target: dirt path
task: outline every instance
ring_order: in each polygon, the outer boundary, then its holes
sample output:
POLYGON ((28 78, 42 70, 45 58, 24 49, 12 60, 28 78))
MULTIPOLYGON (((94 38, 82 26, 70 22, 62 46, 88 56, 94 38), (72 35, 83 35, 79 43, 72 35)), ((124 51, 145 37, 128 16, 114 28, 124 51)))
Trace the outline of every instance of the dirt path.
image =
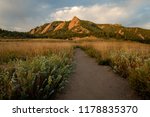
POLYGON ((76 49, 75 58, 76 64, 76 68, 73 74, 65 88, 61 93, 56 95, 55 99, 66 100, 72 100, 72 99, 76 100, 80 99, 81 100, 91 100, 112 99, 140 99, 130 87, 127 81, 128 80, 123 79, 113 72, 111 68, 107 66, 101 66, 97 64, 95 60, 84 53, 85 52, 79 49, 76 49))

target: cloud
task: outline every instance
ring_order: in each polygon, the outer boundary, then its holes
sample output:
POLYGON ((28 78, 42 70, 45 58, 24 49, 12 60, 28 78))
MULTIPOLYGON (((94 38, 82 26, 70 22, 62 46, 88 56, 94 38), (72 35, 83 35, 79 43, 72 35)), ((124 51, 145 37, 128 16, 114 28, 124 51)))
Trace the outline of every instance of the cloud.
POLYGON ((120 23, 122 18, 123 19, 124 19, 129 17, 129 13, 126 12, 124 8, 116 6, 117 5, 92 5, 94 6, 83 7, 85 6, 80 6, 66 7, 58 10, 54 13, 53 13, 49 16, 55 20, 66 20, 70 19, 74 16, 76 16, 82 19, 85 19, 93 21, 97 23, 120 23))
POLYGON ((148 24, 150 23, 149 18, 150 20, 150 14, 149 16, 150 9, 147 7, 143 8, 143 4, 142 0, 133 0, 129 2, 128 2, 122 6, 123 5, 113 4, 101 4, 103 5, 97 4, 89 6, 80 6, 66 7, 59 9, 57 9, 54 13, 50 14, 50 18, 53 20, 66 20, 70 19, 75 16, 79 17, 81 19, 88 20, 92 21, 96 23, 113 23, 111 24, 117 23, 122 24, 126 26, 137 26, 145 28, 150 28, 148 24))
POLYGON ((9 30, 26 31, 28 31, 35 26, 39 25, 43 23, 45 23, 46 20, 45 20, 50 12, 49 13, 51 6, 46 3, 48 2, 40 2, 40 0, 0 0, 0 28, 3 28, 9 30))

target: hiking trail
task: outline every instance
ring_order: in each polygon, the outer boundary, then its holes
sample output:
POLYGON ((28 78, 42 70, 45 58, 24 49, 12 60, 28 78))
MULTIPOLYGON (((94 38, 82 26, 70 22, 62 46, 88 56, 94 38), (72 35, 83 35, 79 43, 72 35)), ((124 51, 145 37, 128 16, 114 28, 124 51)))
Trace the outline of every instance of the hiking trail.
POLYGON ((75 56, 74 58, 76 63, 74 71, 70 78, 68 83, 63 90, 63 91, 57 94, 56 93, 55 99, 58 100, 133 100, 140 99, 135 92, 129 85, 127 79, 125 79, 116 74, 112 71, 111 67, 107 66, 98 65, 95 59, 89 57, 85 52, 80 49, 76 49, 75 56))

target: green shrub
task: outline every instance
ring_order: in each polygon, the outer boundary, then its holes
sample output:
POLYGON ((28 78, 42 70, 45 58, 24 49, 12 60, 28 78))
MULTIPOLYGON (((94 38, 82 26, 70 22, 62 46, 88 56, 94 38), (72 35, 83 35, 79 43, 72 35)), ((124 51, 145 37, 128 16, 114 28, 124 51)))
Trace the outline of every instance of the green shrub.
POLYGON ((133 70, 134 69, 131 69, 129 77, 129 80, 133 88, 141 95, 146 99, 149 99, 150 95, 150 59, 146 60, 145 60, 144 64, 142 66, 138 67, 137 68, 133 70))
POLYGON ((55 90, 57 90, 63 86, 63 84, 67 79, 71 71, 72 66, 71 65, 71 60, 65 54, 63 57, 59 55, 53 54, 54 55, 44 56, 35 57, 31 60, 24 61, 20 60, 19 60, 15 62, 15 68, 9 68, 0 71, 0 99, 49 99, 52 94, 55 90))
POLYGON ((134 52, 131 53, 129 52, 118 50, 120 51, 115 51, 110 54, 111 65, 114 70, 122 76, 122 77, 127 78, 129 75, 130 70, 134 70, 142 64, 142 60, 139 56, 138 58, 138 53, 134 52))

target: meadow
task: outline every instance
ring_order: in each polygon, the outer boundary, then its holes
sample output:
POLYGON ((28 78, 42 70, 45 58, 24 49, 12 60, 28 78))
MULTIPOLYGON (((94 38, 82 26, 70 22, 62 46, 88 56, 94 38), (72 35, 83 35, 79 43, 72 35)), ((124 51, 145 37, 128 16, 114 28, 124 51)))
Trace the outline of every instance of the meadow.
POLYGON ((85 51, 89 55, 97 60, 98 64, 103 65, 107 65, 111 66, 114 72, 127 79, 133 88, 137 91, 139 95, 143 96, 144 99, 149 99, 150 95, 150 45, 127 41, 105 40, 102 39, 98 40, 94 38, 94 40, 90 39, 76 40, 72 41, 52 40, 53 41, 45 40, 29 40, 21 41, 23 40, 12 41, 8 40, 4 41, 0 41, 0 99, 51 99, 52 94, 63 89, 65 84, 67 83, 68 79, 72 72, 73 66, 73 61, 74 51, 76 47, 79 47, 85 51))
POLYGON ((0 42, 0 99, 49 99, 53 93, 63 88, 71 72, 72 68, 72 66, 73 48, 71 44, 64 42, 61 43, 56 41, 57 42, 50 42, 40 41, 42 42, 37 41, 33 42, 24 41, 22 42, 0 42))
POLYGON ((89 55, 92 57, 96 58, 98 64, 103 65, 107 65, 111 66, 114 71, 124 78, 128 79, 128 80, 131 85, 138 93, 140 95, 145 99, 149 99, 150 95, 150 45, 133 42, 129 42, 119 41, 121 42, 113 41, 101 41, 99 42, 89 42, 91 43, 84 42, 80 45, 83 50, 89 55))

